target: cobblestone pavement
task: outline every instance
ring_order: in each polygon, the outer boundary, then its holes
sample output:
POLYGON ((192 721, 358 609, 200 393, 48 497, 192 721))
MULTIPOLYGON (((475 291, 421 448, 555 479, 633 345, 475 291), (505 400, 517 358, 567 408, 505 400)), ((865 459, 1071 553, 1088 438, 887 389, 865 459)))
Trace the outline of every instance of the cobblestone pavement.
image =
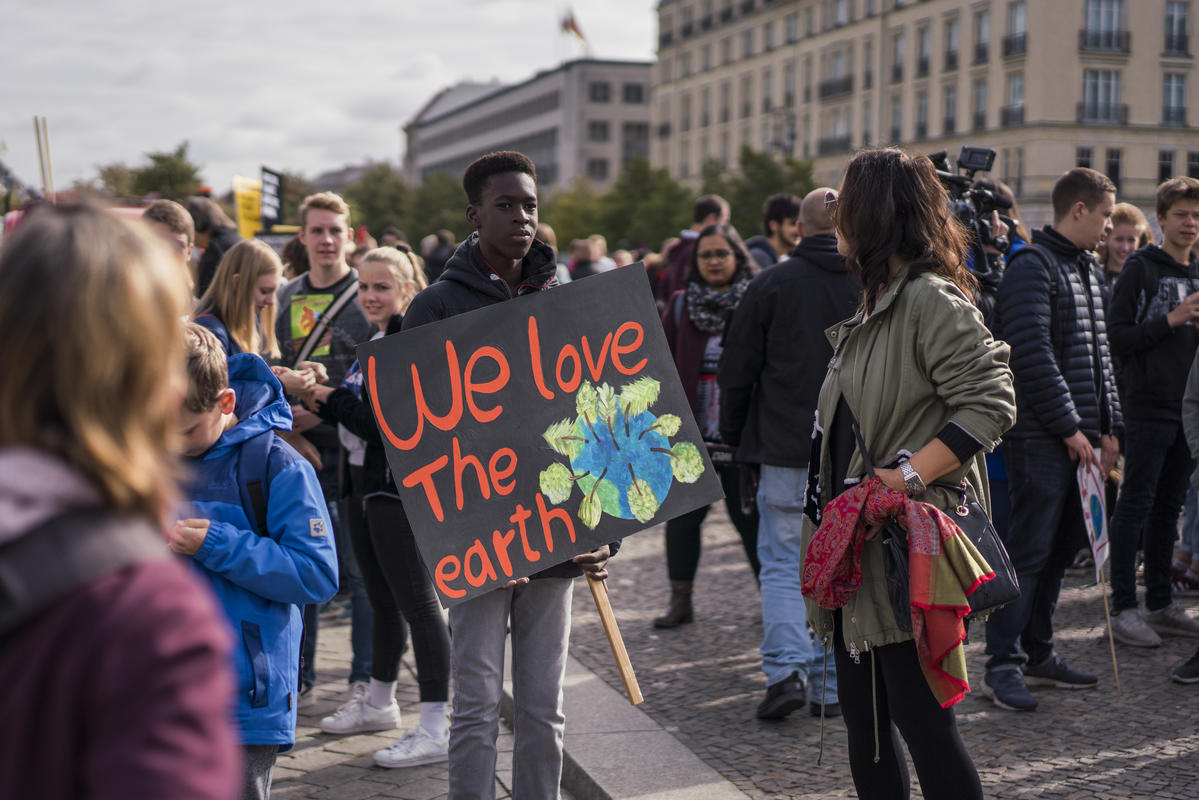
MULTIPOLYGON (((650 620, 664 610, 668 594, 661 528, 628 538, 610 568, 610 596, 645 698, 643 709, 706 762, 753 798, 853 798, 848 768, 845 728, 839 718, 826 721, 823 765, 816 766, 820 722, 802 711, 778 723, 758 721, 753 713, 765 689, 758 651, 761 635, 759 597, 738 540, 721 508, 710 515, 704 529, 704 550, 695 587, 696 623, 672 630, 654 631, 650 620)), ((1199 687, 1171 683, 1167 672, 1194 652, 1198 640, 1169 637, 1157 651, 1117 646, 1122 692, 1116 693, 1101 591, 1082 577, 1068 577, 1057 612, 1059 652, 1073 665, 1100 675, 1100 687, 1090 691, 1036 690, 1041 706, 1035 714, 1001 711, 975 691, 956 707, 963 738, 977 765, 987 798, 1149 798, 1195 800, 1199 783, 1199 687)), ((616 689, 622 686, 588 592, 575 592, 572 654, 616 689)), ((970 680, 977 691, 983 672, 981 630, 975 630, 978 641, 967 646, 970 680)), ((1194 614, 1199 603, 1181 600, 1194 614)), ((913 772, 913 796, 920 796, 913 772)))

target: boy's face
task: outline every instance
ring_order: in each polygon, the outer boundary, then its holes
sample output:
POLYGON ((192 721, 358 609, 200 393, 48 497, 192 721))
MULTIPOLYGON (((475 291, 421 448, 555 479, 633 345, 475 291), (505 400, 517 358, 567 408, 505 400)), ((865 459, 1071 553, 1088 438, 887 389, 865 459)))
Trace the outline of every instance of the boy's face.
POLYGON ((774 234, 787 246, 788 253, 784 253, 780 255, 788 255, 790 250, 794 248, 799 242, 800 238, 798 223, 798 218, 792 218, 779 221, 770 221, 769 225, 774 234))
POLYGON ((1199 239, 1199 201, 1193 200, 1181 199, 1172 204, 1164 216, 1158 214, 1158 222, 1161 227, 1164 241, 1179 250, 1189 250, 1199 239))
POLYGON ((214 445, 229 425, 236 403, 234 390, 227 388, 218 395, 218 400, 210 410, 202 412, 193 412, 183 408, 180 413, 180 452, 183 456, 193 458, 201 456, 214 445))
POLYGON ((536 185, 529 175, 518 171, 493 175, 484 186, 479 204, 469 204, 467 210, 468 219, 479 232, 480 244, 484 249, 504 258, 516 261, 523 259, 531 247, 538 220, 536 185))
POLYGON ((333 269, 346 261, 345 251, 349 240, 349 231, 347 221, 344 215, 325 209, 309 209, 306 216, 305 224, 299 233, 300 240, 306 247, 310 265, 318 268, 333 269))

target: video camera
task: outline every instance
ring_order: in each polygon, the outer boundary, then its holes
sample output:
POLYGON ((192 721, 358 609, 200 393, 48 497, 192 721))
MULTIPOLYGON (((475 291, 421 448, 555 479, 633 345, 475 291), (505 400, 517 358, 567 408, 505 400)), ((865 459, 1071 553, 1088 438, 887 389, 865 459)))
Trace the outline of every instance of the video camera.
POLYGON ((987 263, 981 247, 990 246, 1006 254, 1011 246, 1007 236, 996 236, 991 225, 991 213, 996 210, 1009 229, 1015 229, 1015 221, 1002 213, 1011 209, 1011 202, 985 188, 974 186, 974 176, 979 171, 989 171, 993 164, 996 153, 993 149, 968 146, 963 146, 957 161, 958 172, 950 171, 946 152, 942 151, 929 155, 940 181, 950 196, 952 212, 975 235, 973 264, 980 265, 987 263))

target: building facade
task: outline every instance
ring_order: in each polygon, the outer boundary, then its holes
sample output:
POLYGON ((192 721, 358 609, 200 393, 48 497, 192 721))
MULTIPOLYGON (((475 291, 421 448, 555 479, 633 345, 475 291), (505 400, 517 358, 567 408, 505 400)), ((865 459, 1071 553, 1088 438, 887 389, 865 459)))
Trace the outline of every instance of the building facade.
POLYGON ((1050 188, 1064 171, 1079 164, 1103 171, 1117 183, 1120 197, 1150 210, 1156 184, 1181 173, 1199 177, 1199 113, 1187 114, 1199 98, 1199 80, 1190 34, 1196 10, 1194 0, 661 0, 658 6, 659 48, 653 83, 651 162, 694 184, 705 159, 716 158, 733 167, 741 145, 812 159, 816 182, 835 186, 853 149, 894 144, 914 153, 948 150, 952 159, 963 144, 992 148, 998 153, 991 173, 1013 187, 1029 223, 1048 222, 1050 188))
POLYGON ((406 140, 403 166, 406 181, 418 185, 429 173, 442 172, 458 178, 473 159, 496 150, 514 149, 529 156, 537 168, 540 187, 551 192, 569 186, 581 176, 600 192, 614 180, 628 161, 649 155, 651 62, 638 62, 583 59, 568 62, 513 86, 466 84, 439 92, 403 129, 406 140))

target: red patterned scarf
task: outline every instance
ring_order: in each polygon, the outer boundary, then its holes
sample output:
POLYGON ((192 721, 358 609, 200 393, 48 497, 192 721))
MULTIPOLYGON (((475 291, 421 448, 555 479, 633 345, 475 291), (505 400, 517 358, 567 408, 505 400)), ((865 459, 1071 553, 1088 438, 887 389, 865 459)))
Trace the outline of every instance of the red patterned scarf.
POLYGON ((962 643, 965 637, 964 616, 970 611, 966 596, 995 576, 992 570, 952 519, 930 504, 911 499, 901 492, 888 488, 874 477, 838 495, 825 507, 823 520, 808 547, 802 570, 802 592, 824 609, 841 609, 862 585, 861 551, 868 532, 894 518, 908 535, 912 629, 922 670, 933 694, 944 708, 959 702, 969 689, 962 643))

